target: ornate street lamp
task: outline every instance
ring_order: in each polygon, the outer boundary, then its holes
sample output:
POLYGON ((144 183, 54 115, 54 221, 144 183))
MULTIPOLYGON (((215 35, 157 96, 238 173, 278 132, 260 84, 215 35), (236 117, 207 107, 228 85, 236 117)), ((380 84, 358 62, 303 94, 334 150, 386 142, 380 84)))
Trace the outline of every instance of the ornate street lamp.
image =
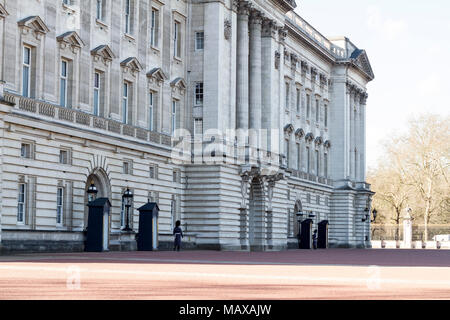
POLYGON ((124 204, 126 208, 126 225, 123 231, 132 231, 132 230, 129 226, 129 211, 132 204, 133 196, 134 196, 132 192, 127 187, 127 189, 122 196, 122 199, 124 204))
POLYGON ((95 185, 93 180, 92 180, 90 185, 87 190, 88 198, 88 202, 94 201, 96 198, 96 194, 97 196, 98 191, 95 185))
POLYGON ((371 220, 371 222, 375 222, 377 215, 377 210, 374 208, 372 211, 373 216, 373 220, 371 220))

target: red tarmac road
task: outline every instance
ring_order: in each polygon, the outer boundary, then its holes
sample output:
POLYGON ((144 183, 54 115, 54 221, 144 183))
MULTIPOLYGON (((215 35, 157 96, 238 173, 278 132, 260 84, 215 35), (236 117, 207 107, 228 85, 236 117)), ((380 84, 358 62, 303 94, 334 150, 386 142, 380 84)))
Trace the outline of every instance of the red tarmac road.
POLYGON ((204 299, 238 300, 261 299, 450 299, 450 250, 402 250, 376 249, 370 250, 348 249, 331 249, 329 250, 305 251, 293 250, 281 252, 218 252, 214 251, 146 252, 67 253, 57 254, 33 254, 9 256, 0 256, 0 299, 187 299, 191 300, 204 299))

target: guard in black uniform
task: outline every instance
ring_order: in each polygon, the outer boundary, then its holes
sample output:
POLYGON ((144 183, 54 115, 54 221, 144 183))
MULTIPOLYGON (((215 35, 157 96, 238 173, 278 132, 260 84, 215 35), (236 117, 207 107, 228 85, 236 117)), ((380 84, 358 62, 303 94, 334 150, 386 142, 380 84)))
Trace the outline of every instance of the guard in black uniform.
POLYGON ((181 222, 179 221, 180 220, 176 221, 176 225, 173 231, 174 239, 174 251, 180 251, 181 247, 181 240, 183 236, 183 233, 181 227, 180 228, 181 222))
POLYGON ((313 238, 313 249, 316 250, 317 248, 317 241, 318 239, 317 230, 318 229, 314 230, 312 238, 313 238))

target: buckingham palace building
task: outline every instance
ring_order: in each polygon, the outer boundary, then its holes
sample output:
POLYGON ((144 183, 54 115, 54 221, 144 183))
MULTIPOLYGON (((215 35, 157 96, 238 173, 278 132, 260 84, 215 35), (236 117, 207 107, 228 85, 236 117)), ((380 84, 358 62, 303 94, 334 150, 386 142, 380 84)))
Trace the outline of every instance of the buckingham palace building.
POLYGON ((153 229, 153 249, 172 249, 174 224, 179 219, 184 233, 183 249, 269 251, 299 247, 299 239, 317 229, 323 235, 326 230, 325 247, 370 248, 371 199, 374 194, 366 182, 366 85, 375 78, 366 53, 345 37, 327 38, 301 17, 302 0, 0 0, 0 250, 4 252, 85 251, 92 187, 96 190, 95 198, 106 198, 110 204, 106 228, 107 250, 135 250, 139 227, 139 208, 150 202, 156 203, 159 210, 153 229))

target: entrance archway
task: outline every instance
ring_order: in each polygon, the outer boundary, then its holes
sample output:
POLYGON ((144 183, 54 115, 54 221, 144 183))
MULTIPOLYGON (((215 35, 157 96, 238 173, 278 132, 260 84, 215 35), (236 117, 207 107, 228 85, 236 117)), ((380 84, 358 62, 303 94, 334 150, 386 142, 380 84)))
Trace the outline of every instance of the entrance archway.
POLYGON ((265 203, 264 188, 263 181, 259 178, 254 178, 251 183, 250 189, 249 200, 249 233, 248 233, 250 249, 252 251, 260 251, 264 250, 265 234, 265 203))
MULTIPOLYGON (((92 182, 98 189, 97 198, 108 198, 111 202, 111 186, 109 178, 107 174, 104 169, 100 168, 95 168, 90 174, 86 180, 84 196, 84 203, 87 204, 88 202, 88 198, 87 191, 92 182)), ((88 217, 88 208, 89 207, 85 206, 84 213, 84 227, 88 226, 87 225, 88 217)))

